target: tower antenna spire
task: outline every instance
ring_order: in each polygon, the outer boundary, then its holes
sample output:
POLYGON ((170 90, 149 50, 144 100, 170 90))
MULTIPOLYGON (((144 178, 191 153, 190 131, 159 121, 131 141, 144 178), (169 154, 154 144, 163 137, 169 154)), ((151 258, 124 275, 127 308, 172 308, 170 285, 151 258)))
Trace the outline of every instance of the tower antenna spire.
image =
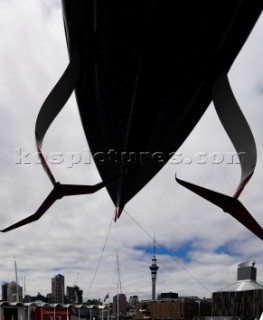
POLYGON ((155 300, 156 298, 156 286, 157 272, 159 268, 157 265, 156 252, 156 245, 155 234, 154 232, 153 243, 153 250, 152 265, 149 267, 151 271, 152 285, 152 300, 155 300))
POLYGON ((156 244, 155 233, 154 231, 154 235, 153 242, 154 240, 153 245, 153 254, 155 257, 156 253, 156 244))

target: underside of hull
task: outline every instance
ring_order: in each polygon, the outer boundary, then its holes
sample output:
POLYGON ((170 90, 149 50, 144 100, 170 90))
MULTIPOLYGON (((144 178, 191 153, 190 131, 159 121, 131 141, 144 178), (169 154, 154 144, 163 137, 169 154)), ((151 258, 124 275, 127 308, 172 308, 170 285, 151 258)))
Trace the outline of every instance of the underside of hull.
POLYGON ((63 10, 69 55, 75 49, 79 51, 81 64, 79 77, 75 91, 79 110, 85 134, 96 164, 102 179, 106 180, 125 172, 122 178, 106 187, 114 203, 119 209, 119 215, 127 202, 153 178, 168 160, 171 154, 177 150, 191 132, 211 102, 211 91, 215 82, 222 72, 228 72, 262 11, 262 4, 248 1, 132 1, 113 1, 99 0, 87 1, 81 0, 75 1, 63 0, 63 10))

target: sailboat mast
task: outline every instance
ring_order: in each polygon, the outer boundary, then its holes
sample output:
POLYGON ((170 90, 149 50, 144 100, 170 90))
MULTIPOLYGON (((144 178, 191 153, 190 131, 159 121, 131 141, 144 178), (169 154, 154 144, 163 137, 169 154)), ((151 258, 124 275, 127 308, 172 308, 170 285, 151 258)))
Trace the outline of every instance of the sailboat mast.
POLYGON ((117 267, 118 281, 118 287, 119 285, 118 289, 120 292, 121 294, 122 292, 121 282, 120 271, 119 260, 118 249, 117 252, 117 267))
POLYGON ((16 286, 16 290, 17 288, 16 293, 16 302, 19 302, 19 292, 18 281, 17 270, 17 266, 16 261, 14 258, 15 272, 16 286))
POLYGON ((119 308, 120 310, 119 300, 120 296, 119 298, 120 293, 122 293, 121 282, 120 274, 119 259, 118 250, 116 251, 117 261, 117 320, 119 320, 119 312, 120 314, 119 308))

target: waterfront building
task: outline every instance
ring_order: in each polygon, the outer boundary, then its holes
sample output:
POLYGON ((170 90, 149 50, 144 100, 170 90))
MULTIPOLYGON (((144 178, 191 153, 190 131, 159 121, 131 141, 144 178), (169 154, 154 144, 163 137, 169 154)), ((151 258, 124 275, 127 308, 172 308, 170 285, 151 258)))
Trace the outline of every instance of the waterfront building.
POLYGON ((224 288, 218 291, 213 293, 213 316, 219 317, 220 316, 235 316, 242 320, 250 320, 259 319, 262 313, 263 309, 263 286, 256 282, 257 270, 255 267, 255 262, 245 262, 238 265, 237 272, 237 281, 231 285, 224 288))
POLYGON ((50 304, 53 303, 53 299, 54 301, 52 294, 53 293, 48 293, 46 296, 46 302, 50 304))
POLYGON ((19 320, 23 319, 32 320, 74 320, 74 306, 72 305, 52 304, 48 304, 44 302, 40 301, 36 301, 29 303, 25 303, 19 302, 15 303, 5 302, 0 302, 0 315, 2 320, 19 320))
POLYGON ((165 292, 167 293, 162 293, 159 295, 158 296, 158 300, 165 300, 178 299, 178 293, 170 292, 165 292))
POLYGON ((47 297, 45 297, 38 292, 36 296, 26 295, 24 297, 23 301, 24 303, 28 303, 36 301, 48 302, 47 299, 47 297))
POLYGON ((157 300, 142 300, 136 307, 136 318, 138 320, 147 318, 156 320, 171 319, 177 319, 192 320, 194 316, 199 317, 207 317, 211 316, 212 308, 212 299, 200 299, 197 297, 189 297, 180 298, 180 297, 176 299, 169 299, 169 298, 157 300))

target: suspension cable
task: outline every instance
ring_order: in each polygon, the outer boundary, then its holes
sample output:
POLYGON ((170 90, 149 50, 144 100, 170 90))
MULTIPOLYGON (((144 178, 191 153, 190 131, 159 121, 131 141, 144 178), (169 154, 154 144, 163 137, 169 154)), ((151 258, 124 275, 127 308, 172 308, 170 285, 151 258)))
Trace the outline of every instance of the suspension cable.
MULTIPOLYGON (((155 240, 159 247, 163 249, 167 254, 173 260, 186 272, 200 285, 208 292, 211 294, 212 293, 197 277, 191 272, 186 268, 185 268, 183 264, 172 255, 161 243, 155 240)), ((147 232, 145 228, 144 229, 138 221, 136 221, 125 209, 123 210, 132 221, 145 233, 153 240, 154 240, 153 236, 148 232, 147 232)))

